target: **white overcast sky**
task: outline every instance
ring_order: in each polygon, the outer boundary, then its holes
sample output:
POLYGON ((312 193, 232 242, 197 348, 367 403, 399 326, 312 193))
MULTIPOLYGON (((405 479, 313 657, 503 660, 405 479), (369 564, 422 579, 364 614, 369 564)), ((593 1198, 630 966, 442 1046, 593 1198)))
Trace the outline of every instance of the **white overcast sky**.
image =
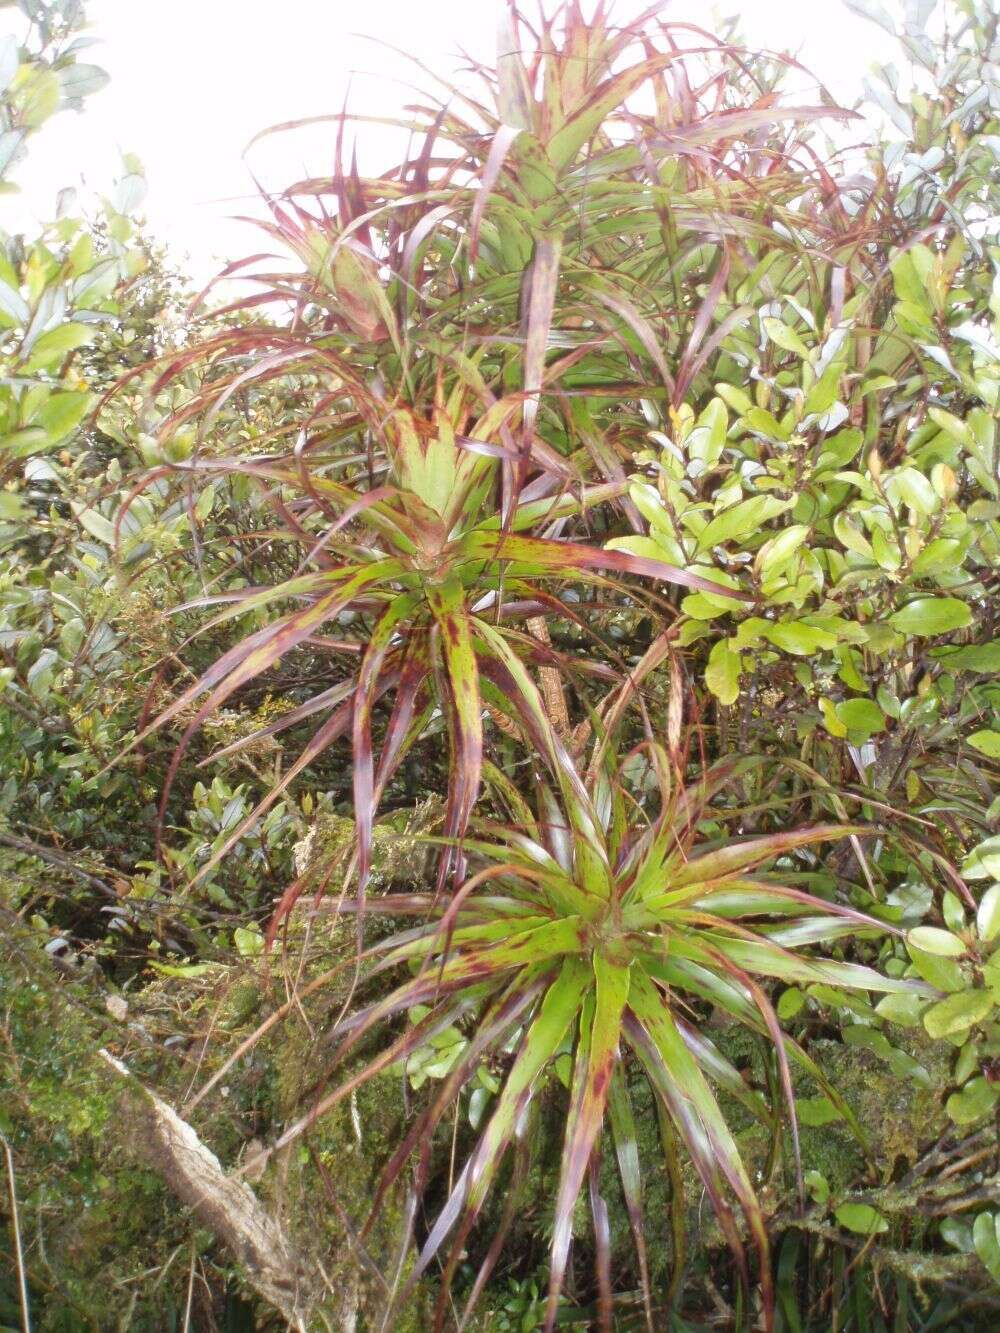
MULTIPOLYGON (((88 11, 98 43, 90 57, 110 72, 112 82, 78 114, 64 114, 46 126, 15 175, 23 194, 0 199, 0 226, 9 231, 52 216, 55 192, 65 184, 106 191, 118 170, 120 150, 135 152, 144 162, 150 186, 145 212, 153 230, 200 281, 222 262, 258 248, 254 231, 231 216, 253 209, 253 186, 246 161, 271 189, 328 169, 333 127, 267 140, 244 159, 244 148, 255 133, 278 122, 339 111, 349 84, 353 108, 394 115, 412 94, 403 81, 416 77, 412 64, 355 34, 364 33, 419 57, 447 78, 460 63, 459 47, 486 60, 492 56, 499 0, 159 0, 90 0, 88 11)), ((839 0, 722 0, 721 13, 739 11, 747 43, 796 55, 847 105, 857 96, 872 60, 892 58, 894 43, 886 34, 848 11, 839 0)), ((712 0, 664 0, 663 15, 712 26, 712 0)), ((647 6, 649 0, 618 0, 615 15, 625 20, 647 6)), ((794 86, 805 102, 811 90, 804 76, 794 75, 794 86)), ((362 160, 363 169, 383 165, 362 160)))

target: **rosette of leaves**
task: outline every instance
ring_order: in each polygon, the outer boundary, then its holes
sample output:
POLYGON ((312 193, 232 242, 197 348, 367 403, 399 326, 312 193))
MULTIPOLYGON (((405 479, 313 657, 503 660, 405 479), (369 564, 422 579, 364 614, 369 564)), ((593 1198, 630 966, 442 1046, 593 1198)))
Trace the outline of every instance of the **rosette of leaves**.
MULTIPOLYGON (((386 784, 438 709, 447 717, 452 759, 444 834, 461 839, 481 786, 484 698, 538 744, 543 733, 551 744, 553 722, 541 705, 528 667, 549 664, 569 680, 575 673, 615 681, 616 668, 584 657, 568 659, 526 633, 519 622, 540 613, 582 623, 580 613, 556 595, 561 584, 608 586, 611 573, 633 574, 711 591, 715 584, 681 568, 534 531, 558 533, 567 519, 621 493, 620 483, 572 487, 566 469, 539 445, 519 455, 504 425, 515 404, 492 396, 469 362, 466 374, 489 404, 473 415, 469 385, 461 381, 424 416, 411 409, 374 401, 345 364, 341 367, 367 423, 382 442, 379 484, 369 487, 337 480, 343 458, 303 447, 285 458, 192 461, 185 466, 199 477, 233 473, 259 481, 283 526, 266 532, 300 548, 298 572, 273 584, 209 596, 190 605, 230 603, 204 630, 242 616, 255 626, 180 695, 138 739, 194 709, 171 763, 161 809, 192 735, 229 698, 299 646, 316 648, 349 666, 331 668, 332 684, 267 726, 216 753, 218 759, 316 717, 321 720, 294 762, 212 858, 213 865, 311 761, 341 737, 350 735, 354 758, 353 786, 358 839, 358 871, 362 888, 369 874, 372 820, 386 784), (496 504, 497 470, 509 460, 542 468, 536 483, 518 487, 516 501, 505 519, 496 504), (374 753, 372 719, 378 703, 389 709, 380 753, 374 753), (346 617, 371 626, 365 636, 327 637, 346 617), (560 470, 565 490, 549 496, 551 470, 560 470)), ((164 475, 157 469, 142 488, 164 475)))
MULTIPOLYGON (((529 1112, 559 1060, 569 1055, 572 1067, 559 1184, 555 1206, 546 1328, 552 1327, 569 1257, 575 1205, 586 1188, 591 1202, 602 1327, 610 1328, 607 1215, 596 1176, 605 1130, 609 1128, 636 1246, 649 1328, 653 1328, 639 1159, 626 1068, 643 1072, 663 1116, 666 1141, 676 1133, 689 1154, 745 1277, 747 1268, 740 1210, 761 1258, 760 1279, 768 1320, 773 1302, 763 1210, 717 1100, 716 1088, 735 1097, 774 1132, 782 1111, 746 1085, 703 1028, 699 1016, 711 1005, 768 1042, 774 1051, 796 1141, 789 1061, 799 1062, 856 1130, 853 1114, 804 1049, 782 1031, 765 989, 769 979, 906 995, 932 993, 920 980, 886 978, 867 966, 815 955, 812 947, 847 936, 893 929, 839 902, 825 901, 783 882, 797 853, 859 832, 852 824, 818 825, 743 838, 729 834, 725 808, 713 805, 747 766, 738 760, 713 765, 692 785, 682 786, 666 752, 651 739, 627 756, 601 741, 583 777, 556 743, 547 752, 552 777, 538 782, 535 812, 497 769, 490 776, 517 821, 513 826, 484 824, 464 843, 474 870, 451 898, 392 894, 379 898, 379 913, 425 921, 376 945, 365 956, 369 979, 401 967, 410 973, 396 988, 363 1006, 337 1026, 333 1067, 401 1014, 421 1016, 282 1135, 276 1147, 287 1145, 360 1084, 398 1062, 415 1059, 418 1068, 440 1061, 439 1036, 465 1030, 467 1044, 455 1043, 439 1092, 416 1120, 385 1169, 372 1215, 414 1152, 418 1193, 428 1185, 434 1131, 459 1096, 482 1085, 477 1073, 490 1056, 499 1084, 468 1157, 423 1243, 411 1280, 446 1252, 438 1325, 447 1307, 447 1289, 474 1224, 510 1152, 516 1183, 530 1158, 529 1112)), ((472 1291, 470 1310, 487 1280, 515 1215, 516 1187, 472 1291)))

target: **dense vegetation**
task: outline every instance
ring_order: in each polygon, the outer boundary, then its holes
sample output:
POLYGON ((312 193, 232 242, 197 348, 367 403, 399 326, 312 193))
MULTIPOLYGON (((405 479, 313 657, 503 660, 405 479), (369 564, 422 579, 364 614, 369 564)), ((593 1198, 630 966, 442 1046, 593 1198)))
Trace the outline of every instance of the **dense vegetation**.
MULTIPOLYGON (((900 68, 877 71, 858 110, 783 94, 796 63, 651 12, 632 22, 570 0, 531 14, 503 4, 497 65, 456 86, 421 68, 424 95, 395 119, 406 157, 376 179, 359 175, 349 148, 361 118, 331 114, 334 171, 265 198, 264 242, 197 298, 141 226, 142 168, 129 157, 113 198, 86 213, 68 191, 50 228, 0 245, 0 859, 0 1172, 3 1176, 0 1326, 44 1329, 219 1328, 990 1329, 1000 1316, 1000 744, 996 592, 1000 562, 1000 11, 991 0, 846 1, 900 38, 900 68), (138 1129, 151 1103, 144 1088, 176 1108, 288 1240, 288 1286, 277 1293, 213 1211, 188 1198, 138 1129)), ((43 123, 102 85, 85 52, 81 0, 17 0, 18 35, 0 42, 0 172, 6 182, 43 123)))

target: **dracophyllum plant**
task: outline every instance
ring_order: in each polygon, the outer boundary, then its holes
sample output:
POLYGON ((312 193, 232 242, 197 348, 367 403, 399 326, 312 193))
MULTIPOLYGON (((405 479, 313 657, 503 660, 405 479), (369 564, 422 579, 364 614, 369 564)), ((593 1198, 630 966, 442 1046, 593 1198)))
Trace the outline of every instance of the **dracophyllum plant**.
MULTIPOLYGON (((626 755, 605 739, 596 741, 590 768, 582 775, 557 743, 548 748, 549 776, 538 780, 534 811, 504 775, 490 768, 494 793, 508 803, 515 824, 482 823, 465 843, 470 874, 450 900, 417 894, 382 896, 378 911, 420 923, 375 945, 365 957, 369 979, 400 968, 405 977, 340 1023, 334 1066, 395 1018, 420 1006, 419 1017, 279 1138, 284 1147, 367 1079, 402 1061, 423 1059, 439 1033, 466 1026, 469 1041, 387 1165, 374 1210, 414 1153, 418 1192, 428 1185, 435 1129, 456 1101, 474 1085, 484 1060, 504 1071, 484 1123, 423 1243, 411 1282, 441 1254, 446 1255, 437 1326, 443 1321, 451 1278, 508 1153, 515 1157, 513 1195, 524 1173, 528 1119, 559 1058, 569 1053, 572 1065, 553 1229, 547 1328, 552 1328, 569 1258, 577 1199, 587 1185, 593 1219, 602 1327, 611 1328, 607 1218, 597 1175, 605 1129, 610 1132, 637 1252, 648 1326, 654 1328, 630 1075, 644 1076, 663 1117, 664 1134, 683 1143, 745 1275, 745 1225, 760 1256, 761 1289, 768 1324, 773 1306, 764 1212, 716 1095, 722 1089, 774 1131, 783 1112, 745 1082, 703 1028, 711 1006, 772 1045, 797 1153, 790 1063, 797 1062, 857 1129, 852 1112, 802 1047, 783 1033, 766 991, 770 979, 907 995, 934 994, 921 980, 888 978, 868 966, 836 960, 815 947, 891 929, 842 902, 822 900, 794 887, 796 859, 802 852, 860 832, 857 826, 829 823, 741 838, 729 833, 724 802, 748 761, 718 762, 685 787, 664 748, 650 738, 626 755)), ((500 1253, 502 1234, 493 1242, 471 1293, 470 1310, 500 1253)), ((501 1232, 509 1228, 517 1207, 509 1207, 501 1232)))
MULTIPOLYGON (((563 521, 623 493, 624 484, 581 485, 557 455, 529 435, 524 449, 515 444, 507 423, 518 402, 493 398, 470 362, 464 376, 446 393, 440 380, 428 411, 376 400, 353 375, 349 381, 361 420, 380 442, 375 484, 351 486, 342 479, 343 458, 311 446, 305 432, 292 456, 214 460, 195 457, 179 468, 203 477, 234 473, 261 484, 280 524, 279 536, 299 550, 296 573, 267 585, 209 594, 191 605, 228 604, 203 629, 242 617, 249 631, 161 714, 154 727, 185 715, 187 728, 175 753, 162 802, 193 734, 236 692, 296 648, 317 650, 333 659, 329 686, 215 757, 232 752, 313 718, 319 723, 297 757, 263 800, 232 833, 233 845, 293 780, 331 744, 348 735, 353 747, 359 878, 363 887, 369 873, 372 821, 385 786, 438 709, 447 719, 452 759, 444 834, 460 840, 480 790, 484 739, 484 686, 492 686, 493 705, 534 738, 543 733, 551 744, 552 722, 539 704, 528 668, 549 663, 564 674, 616 679, 614 668, 583 656, 568 660, 524 631, 523 622, 532 615, 562 616, 580 622, 580 613, 557 595, 566 584, 611 586, 607 574, 635 574, 712 592, 711 580, 667 563, 560 538, 563 521), (371 725, 377 704, 389 710, 380 751, 376 756, 371 725), (473 413, 470 380, 490 403, 482 413, 473 413), (354 619, 367 628, 363 635, 330 636, 354 619), (497 490, 507 480, 511 503, 497 503, 497 490)), ((442 876, 462 858, 450 851, 442 860, 442 876)), ((144 485, 164 476, 158 468, 144 485)))

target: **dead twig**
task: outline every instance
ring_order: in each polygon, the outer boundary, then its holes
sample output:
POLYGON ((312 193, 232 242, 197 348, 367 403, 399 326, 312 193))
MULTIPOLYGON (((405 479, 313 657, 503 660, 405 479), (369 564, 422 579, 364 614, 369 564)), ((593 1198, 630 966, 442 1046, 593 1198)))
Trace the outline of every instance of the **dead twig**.
POLYGON ((29 1301, 26 1272, 21 1237, 13 1155, 8 1141, 4 1135, 0 1134, 0 1143, 3 1147, 6 1164, 16 1267, 22 1327, 23 1333, 31 1333, 29 1301))

